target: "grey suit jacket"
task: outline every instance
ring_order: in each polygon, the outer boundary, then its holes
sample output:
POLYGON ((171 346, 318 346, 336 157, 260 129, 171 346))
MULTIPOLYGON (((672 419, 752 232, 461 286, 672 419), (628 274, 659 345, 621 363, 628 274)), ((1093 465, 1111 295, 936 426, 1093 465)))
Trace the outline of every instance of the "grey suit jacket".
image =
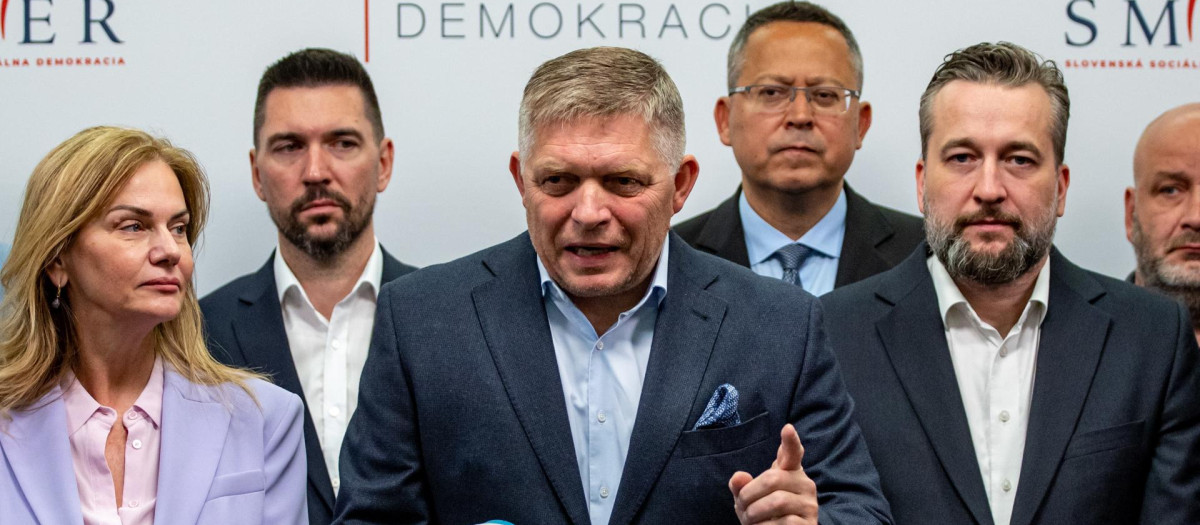
MULTIPOLYGON (((1012 524, 1200 524, 1200 356, 1186 311, 1173 301, 1129 284, 1080 269, 1055 250, 1051 252, 1048 309, 1043 321, 1023 461, 1012 518, 1012 524)), ((856 413, 881 477, 898 524, 953 523, 991 525, 992 519, 955 375, 933 284, 926 265, 925 245, 892 270, 824 296, 828 332, 849 389, 858 404, 856 413)))
MULTIPOLYGON (((290 351, 275 283, 273 254, 258 271, 238 278, 200 300, 210 352, 220 361, 226 364, 252 369, 270 376, 277 385, 299 396, 304 403, 304 432, 308 473, 307 498, 310 525, 327 525, 331 522, 334 503, 334 493, 317 434, 290 351)), ((383 250, 384 267, 382 274, 383 284, 417 269, 400 262, 383 250)))
MULTIPOLYGON (((856 282, 891 268, 901 261, 924 239, 923 222, 921 218, 870 203, 846 184, 847 210, 844 241, 835 280, 835 288, 856 282)), ((712 210, 676 225, 672 228, 694 248, 713 254, 746 267, 750 265, 738 203, 741 192, 740 188, 734 195, 712 210)))
MULTIPOLYGON (((341 458, 342 488, 337 501, 336 523, 478 523, 499 518, 521 524, 590 524, 540 284, 535 252, 526 233, 514 239, 452 263, 428 268, 387 285, 381 294, 373 340, 361 387, 364 393, 348 429, 341 458)), ((818 487, 823 523, 885 523, 891 521, 861 436, 852 422, 852 407, 820 327, 821 311, 816 300, 796 287, 754 275, 746 269, 696 251, 674 235, 669 243, 668 291, 661 304, 636 418, 610 524, 737 523, 727 482, 737 469, 759 474, 774 461, 784 423, 795 423, 805 449, 803 465, 818 487), (725 382, 740 390, 742 425, 710 430, 692 430, 714 390, 725 382)))

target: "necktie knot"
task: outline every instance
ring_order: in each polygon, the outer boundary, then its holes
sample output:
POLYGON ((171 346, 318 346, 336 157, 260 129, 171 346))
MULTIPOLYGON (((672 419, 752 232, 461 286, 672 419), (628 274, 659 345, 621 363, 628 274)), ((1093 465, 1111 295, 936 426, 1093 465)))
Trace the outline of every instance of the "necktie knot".
POLYGON ((810 247, 798 243, 795 243, 784 246, 775 252, 782 265, 784 270, 782 280, 789 283, 802 286, 799 277, 799 268, 812 252, 810 247))

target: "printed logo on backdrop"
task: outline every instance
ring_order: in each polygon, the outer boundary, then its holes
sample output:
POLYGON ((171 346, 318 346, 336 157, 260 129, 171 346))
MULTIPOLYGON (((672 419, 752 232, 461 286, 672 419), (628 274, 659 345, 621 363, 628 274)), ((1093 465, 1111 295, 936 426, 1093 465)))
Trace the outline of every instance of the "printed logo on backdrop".
POLYGON ((119 0, 44 0, 0 0, 0 70, 15 68, 100 67, 118 67, 127 64, 120 52, 124 41, 120 36, 119 17, 115 16, 119 0))
POLYGON ((1065 14, 1068 28, 1064 35, 1067 51, 1060 62, 1064 68, 1100 70, 1160 70, 1200 72, 1200 42, 1196 37, 1196 22, 1197 0, 1068 0, 1066 4, 1065 14))

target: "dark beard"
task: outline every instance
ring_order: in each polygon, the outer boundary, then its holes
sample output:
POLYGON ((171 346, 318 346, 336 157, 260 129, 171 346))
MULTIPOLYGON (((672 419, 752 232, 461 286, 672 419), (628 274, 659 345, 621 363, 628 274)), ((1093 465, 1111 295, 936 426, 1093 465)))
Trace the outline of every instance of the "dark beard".
POLYGON ((933 214, 927 214, 925 224, 927 241, 931 249, 945 267, 950 276, 957 280, 967 280, 986 285, 997 285, 1010 283, 1027 272, 1050 252, 1055 228, 1053 210, 1044 225, 1030 224, 1022 221, 1020 217, 1003 212, 993 206, 988 206, 971 215, 957 218, 953 225, 945 225, 932 218, 933 214), (969 242, 961 236, 968 223, 990 218, 1012 224, 1014 228, 1014 238, 1000 253, 992 254, 972 250, 969 242))
MULTIPOLYGON (((319 263, 327 263, 333 261, 343 253, 358 239, 369 224, 373 213, 373 203, 363 199, 353 206, 345 196, 321 186, 309 186, 304 195, 298 198, 282 213, 271 210, 272 219, 285 239, 319 263), (308 231, 308 226, 297 218, 306 204, 319 199, 333 200, 343 211, 344 219, 337 223, 337 228, 332 235, 320 237, 311 235, 308 231)), ((313 224, 324 224, 337 219, 323 217, 313 221, 313 224)))

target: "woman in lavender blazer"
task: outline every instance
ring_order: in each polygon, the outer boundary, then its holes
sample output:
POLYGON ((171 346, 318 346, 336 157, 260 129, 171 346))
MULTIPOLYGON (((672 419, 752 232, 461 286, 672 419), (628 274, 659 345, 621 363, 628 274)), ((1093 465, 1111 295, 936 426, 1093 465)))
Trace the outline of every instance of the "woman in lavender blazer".
POLYGON ((0 522, 6 524, 137 525, 189 523, 234 524, 302 524, 306 515, 302 404, 298 398, 249 372, 224 366, 211 359, 204 343, 198 306, 193 288, 191 247, 199 236, 207 211, 207 181, 191 154, 137 130, 101 127, 85 130, 58 146, 37 166, 28 185, 10 256, 0 273, 7 294, 0 306, 0 522))

